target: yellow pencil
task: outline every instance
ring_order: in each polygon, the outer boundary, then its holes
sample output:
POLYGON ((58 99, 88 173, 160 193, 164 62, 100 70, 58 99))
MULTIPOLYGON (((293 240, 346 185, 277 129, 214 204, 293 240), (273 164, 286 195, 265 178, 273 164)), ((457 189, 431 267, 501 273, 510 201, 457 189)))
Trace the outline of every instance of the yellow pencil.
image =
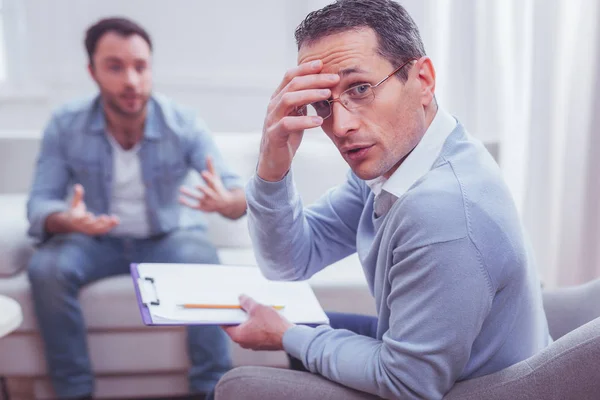
MULTIPOLYGON (((187 309, 240 309, 243 308, 239 305, 229 304, 231 305, 223 304, 192 304, 186 303, 188 304, 181 304, 178 306, 187 309)), ((272 308, 279 310, 283 309, 285 307, 282 305, 271 305, 272 308)))

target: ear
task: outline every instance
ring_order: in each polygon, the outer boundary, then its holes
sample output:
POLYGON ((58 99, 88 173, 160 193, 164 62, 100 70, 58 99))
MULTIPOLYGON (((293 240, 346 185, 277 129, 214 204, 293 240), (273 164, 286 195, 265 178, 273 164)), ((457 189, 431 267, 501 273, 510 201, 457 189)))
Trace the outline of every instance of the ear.
POLYGON ((88 63, 88 71, 90 75, 91 78, 96 82, 97 82, 95 71, 95 69, 92 63, 88 63))
POLYGON ((418 77, 420 84, 420 88, 422 103, 422 105, 426 107, 426 106, 430 105, 434 98, 435 94, 436 75, 434 67, 432 62, 429 57, 425 56, 418 60, 415 66, 418 71, 418 77))

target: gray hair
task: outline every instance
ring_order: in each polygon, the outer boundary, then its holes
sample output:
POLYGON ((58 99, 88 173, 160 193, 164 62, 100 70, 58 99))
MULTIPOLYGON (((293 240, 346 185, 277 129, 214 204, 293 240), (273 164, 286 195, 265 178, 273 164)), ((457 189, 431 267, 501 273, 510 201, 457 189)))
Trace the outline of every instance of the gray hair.
MULTIPOLYGON (((367 27, 373 29, 378 39, 378 53, 396 67, 412 58, 417 59, 426 55, 418 28, 413 20, 404 7, 394 1, 388 0, 337 0, 337 1, 319 10, 311 12, 297 28, 295 34, 298 50, 304 44, 311 44, 326 36, 333 34, 367 27)), ((407 74, 403 68, 398 74, 404 82, 407 78, 407 74)))

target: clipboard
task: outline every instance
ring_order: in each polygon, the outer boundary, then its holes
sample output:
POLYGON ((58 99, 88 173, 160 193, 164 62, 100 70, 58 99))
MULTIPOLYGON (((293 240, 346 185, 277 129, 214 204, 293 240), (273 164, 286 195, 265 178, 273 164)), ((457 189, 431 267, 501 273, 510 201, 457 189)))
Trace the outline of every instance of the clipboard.
POLYGON ((185 303, 238 304, 237 297, 241 294, 247 294, 262 304, 279 304, 283 307, 278 310, 289 322, 300 324, 329 324, 328 319, 307 281, 289 282, 271 281, 265 278, 257 267, 204 264, 136 263, 129 265, 138 304, 143 323, 150 326, 215 325, 237 325, 247 320, 247 315, 242 309, 187 309, 181 306, 185 303))

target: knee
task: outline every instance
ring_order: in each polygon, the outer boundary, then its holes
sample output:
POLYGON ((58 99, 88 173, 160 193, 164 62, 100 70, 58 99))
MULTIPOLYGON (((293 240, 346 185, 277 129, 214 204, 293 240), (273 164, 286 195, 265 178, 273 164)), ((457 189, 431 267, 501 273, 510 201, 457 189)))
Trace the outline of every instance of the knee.
POLYGON ((78 277, 74 265, 75 261, 59 248, 44 248, 42 247, 33 255, 29 263, 27 272, 30 284, 34 290, 38 290, 42 289, 51 291, 62 290, 68 286, 77 285, 78 277))
POLYGON ((36 286, 52 278, 52 274, 50 273, 51 265, 51 255, 45 254, 47 249, 38 249, 32 256, 29 262, 27 272, 30 283, 34 286, 36 286))

